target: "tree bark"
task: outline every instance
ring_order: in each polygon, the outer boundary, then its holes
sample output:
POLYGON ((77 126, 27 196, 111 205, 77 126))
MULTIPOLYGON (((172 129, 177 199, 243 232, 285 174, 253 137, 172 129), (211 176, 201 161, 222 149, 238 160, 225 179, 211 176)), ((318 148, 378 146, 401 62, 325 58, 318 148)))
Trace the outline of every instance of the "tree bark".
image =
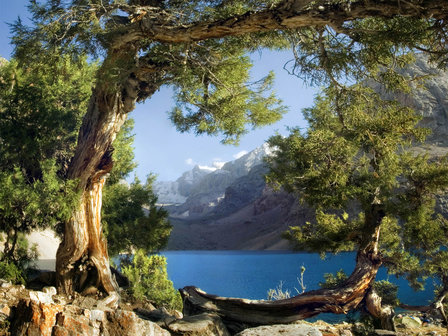
POLYGON ((199 41, 212 38, 217 38, 286 29, 292 29, 322 26, 330 26, 337 31, 344 32, 344 22, 371 17, 384 18, 392 18, 396 16, 403 16, 421 19, 444 19, 448 10, 448 2, 438 0, 429 0, 421 1, 417 4, 410 1, 385 0, 381 1, 332 2, 301 0, 285 0, 275 7, 255 12, 250 12, 211 22, 196 22, 180 25, 175 19, 174 13, 171 22, 167 19, 171 13, 156 11, 155 13, 153 8, 142 6, 138 8, 139 15, 132 20, 132 24, 128 25, 126 32, 116 39, 113 47, 119 49, 129 44, 146 39, 162 42, 177 43, 199 41))
POLYGON ((311 317, 323 312, 341 314, 357 308, 366 295, 376 275, 381 263, 375 254, 359 252, 355 269, 348 279, 339 287, 332 289, 323 289, 306 292, 289 299, 275 301, 257 300, 250 300, 234 298, 226 298, 208 294, 195 287, 186 287, 180 290, 184 303, 184 315, 193 315, 204 312, 214 312, 221 316, 225 324, 234 332, 249 327, 272 324, 287 323, 311 317))
POLYGON ((443 302, 448 295, 448 282, 445 276, 442 277, 442 282, 443 286, 434 301, 432 305, 433 309, 434 309, 439 312, 442 318, 445 325, 446 326, 448 326, 448 319, 446 314, 445 311, 443 302))
POLYGON ((58 249, 56 259, 57 288, 59 292, 69 295, 76 291, 83 291, 89 286, 93 286, 114 297, 113 301, 116 302, 117 285, 110 273, 109 260, 106 241, 103 236, 101 221, 102 189, 112 165, 111 150, 111 144, 124 121, 126 117, 120 102, 120 95, 116 93, 109 94, 97 87, 93 95, 79 135, 77 150, 69 168, 69 178, 77 180, 81 195, 79 205, 72 217, 65 225, 63 239, 58 249))
POLYGON ((393 320, 394 312, 391 306, 382 306, 381 302, 382 300, 372 288, 367 294, 365 303, 366 309, 375 320, 379 321, 379 327, 382 329, 395 331, 395 326, 393 320))
MULTIPOLYGON (((365 222, 363 236, 357 253, 355 269, 344 283, 333 289, 324 289, 309 291, 288 299, 274 301, 227 298, 209 294, 193 286, 186 287, 180 290, 183 299, 185 315, 193 315, 204 312, 214 312, 221 316, 228 328, 235 332, 249 327, 272 324, 287 323, 315 316, 324 312, 328 313, 345 314, 351 310, 356 309, 366 298, 371 291, 371 287, 381 264, 381 260, 378 249, 381 224, 384 217, 384 212, 381 204, 374 198, 369 210, 365 214, 365 222)), ((371 307, 378 308, 377 302, 371 307)))

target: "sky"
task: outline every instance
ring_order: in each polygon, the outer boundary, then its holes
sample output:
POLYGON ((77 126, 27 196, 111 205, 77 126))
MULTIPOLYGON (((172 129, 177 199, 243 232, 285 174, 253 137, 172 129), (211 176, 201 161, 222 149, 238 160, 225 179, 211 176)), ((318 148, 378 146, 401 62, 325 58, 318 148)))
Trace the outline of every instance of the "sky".
MULTIPOLYGON (((276 74, 274 89, 288 111, 280 121, 270 126, 252 130, 242 137, 238 146, 220 144, 221 138, 203 135, 197 136, 192 133, 179 133, 169 120, 167 115, 175 103, 172 89, 168 87, 163 87, 147 101, 137 105, 135 110, 129 115, 136 121, 134 131, 135 135, 134 152, 138 167, 129 179, 133 179, 134 175, 144 182, 147 175, 151 173, 156 174, 159 181, 171 181, 177 179, 181 174, 197 165, 212 167, 218 167, 224 162, 233 160, 263 144, 268 138, 277 132, 284 135, 288 134, 287 127, 307 127, 300 112, 303 108, 311 106, 317 89, 306 86, 301 79, 290 75, 283 68, 285 64, 292 59, 292 52, 277 52, 266 50, 259 53, 250 54, 255 66, 251 70, 252 80, 257 80, 265 76, 272 70, 276 74)), ((19 16, 25 23, 28 16, 26 5, 28 0, 0 0, 0 56, 9 60, 13 48, 10 44, 10 29, 7 23, 11 23, 19 16)))

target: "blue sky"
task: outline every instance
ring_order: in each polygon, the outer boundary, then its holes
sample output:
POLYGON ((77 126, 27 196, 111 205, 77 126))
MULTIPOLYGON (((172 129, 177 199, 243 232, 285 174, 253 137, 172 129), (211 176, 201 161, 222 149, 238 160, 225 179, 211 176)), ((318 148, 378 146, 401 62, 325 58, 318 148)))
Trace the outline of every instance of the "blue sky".
MULTIPOLYGON (((287 135, 287 127, 297 126, 305 127, 301 112, 302 108, 310 106, 317 91, 315 88, 306 87, 301 80, 288 74, 283 68, 284 64, 293 57, 291 52, 282 52, 264 51, 252 55, 254 66, 251 72, 254 80, 260 79, 272 70, 276 73, 275 90, 289 110, 282 120, 273 125, 256 130, 252 130, 241 139, 239 146, 225 145, 220 143, 221 138, 208 136, 197 136, 187 133, 182 134, 178 132, 168 119, 168 113, 174 105, 172 97, 172 90, 168 87, 163 88, 144 103, 138 105, 131 115, 135 120, 135 156, 138 164, 135 174, 143 181, 148 173, 154 173, 158 176, 158 180, 175 180, 183 172, 191 168, 196 164, 203 166, 211 166, 216 163, 232 160, 242 154, 251 151, 260 145, 276 132, 287 135)), ((19 16, 23 19, 27 18, 26 0, 0 0, 0 56, 9 59, 12 49, 8 24, 12 22, 19 16)))

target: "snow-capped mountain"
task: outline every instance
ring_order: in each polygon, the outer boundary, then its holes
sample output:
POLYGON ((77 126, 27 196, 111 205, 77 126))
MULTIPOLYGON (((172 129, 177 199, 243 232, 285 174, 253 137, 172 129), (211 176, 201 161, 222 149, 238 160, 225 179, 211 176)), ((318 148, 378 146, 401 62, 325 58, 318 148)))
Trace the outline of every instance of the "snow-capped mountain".
MULTIPOLYGON (((219 169, 212 171, 205 171, 197 167, 185 173, 175 182, 159 183, 157 189, 161 200, 171 200, 169 203, 178 205, 166 207, 170 213, 170 218, 173 228, 167 248, 176 250, 201 249, 213 250, 240 249, 287 249, 289 244, 282 237, 282 233, 291 226, 301 225, 314 219, 314 212, 299 201, 296 196, 282 192, 275 192, 265 184, 264 175, 267 169, 262 163, 262 158, 271 152, 267 145, 260 147, 236 160, 228 162, 219 169)), ((437 156, 448 154, 448 72, 443 72, 430 66, 422 57, 418 56, 416 63, 403 72, 411 78, 417 75, 421 77, 431 74, 424 86, 417 86, 410 95, 394 96, 403 104, 414 108, 422 117, 420 125, 431 129, 434 133, 429 136, 425 144, 414 147, 415 151, 437 156)), ((436 208, 444 217, 448 217, 448 197, 442 196, 437 199, 436 208)), ((372 84, 373 88, 388 98, 381 88, 372 84)))
POLYGON ((235 160, 225 163, 220 169, 216 168, 205 167, 197 165, 191 170, 185 172, 175 181, 166 181, 156 182, 153 187, 155 192, 158 196, 158 203, 166 205, 181 205, 187 203, 193 199, 200 200, 200 202, 212 206, 217 205, 224 195, 226 188, 232 184, 237 179, 248 174, 251 169, 256 166, 262 164, 264 156, 268 155, 272 152, 267 144, 263 145, 235 160))

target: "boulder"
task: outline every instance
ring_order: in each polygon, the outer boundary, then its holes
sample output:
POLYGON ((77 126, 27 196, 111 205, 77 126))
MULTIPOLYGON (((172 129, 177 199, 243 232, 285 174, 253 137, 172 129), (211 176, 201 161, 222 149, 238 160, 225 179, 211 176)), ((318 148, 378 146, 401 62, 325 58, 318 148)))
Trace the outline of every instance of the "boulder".
POLYGON ((49 302, 43 292, 33 292, 33 299, 24 299, 20 300, 16 309, 17 313, 12 321, 11 330, 11 335, 22 336, 69 336, 73 335, 82 336, 132 336, 136 335, 147 336, 170 336, 169 332, 161 328, 153 322, 141 319, 133 311, 117 310, 104 310, 96 309, 92 310, 86 309, 73 305, 62 305, 49 302), (39 298, 44 299, 39 302, 39 298))
POLYGON ((322 332, 318 328, 314 326, 303 323, 297 323, 299 324, 278 325, 266 326, 262 326, 248 329, 244 330, 235 336, 275 336, 279 335, 284 336, 295 336, 299 335, 304 336, 323 336, 322 332))
POLYGON ((402 321, 397 321, 406 327, 407 328, 417 328, 421 326, 422 324, 421 320, 418 317, 414 316, 405 316, 400 320, 402 321))
POLYGON ((170 336, 169 332, 159 327, 156 323, 138 318, 134 312, 122 310, 110 310, 106 312, 106 320, 104 321, 103 328, 108 331, 103 335, 112 336, 132 336, 136 335, 149 336, 170 336))
POLYGON ((203 313, 203 314, 184 317, 182 320, 177 320, 169 324, 167 327, 174 335, 179 336, 183 335, 187 336, 230 336, 230 334, 218 315, 214 314, 207 313, 203 313))
POLYGON ((372 336, 393 336, 397 335, 397 333, 393 331, 380 329, 375 329, 371 335, 372 336))

